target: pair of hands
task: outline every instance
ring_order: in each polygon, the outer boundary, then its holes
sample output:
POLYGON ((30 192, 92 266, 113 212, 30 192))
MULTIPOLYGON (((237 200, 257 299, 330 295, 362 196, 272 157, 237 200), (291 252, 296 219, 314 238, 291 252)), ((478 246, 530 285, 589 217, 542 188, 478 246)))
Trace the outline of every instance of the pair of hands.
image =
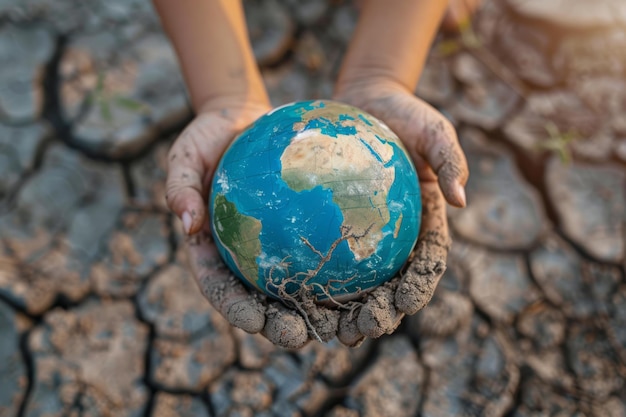
POLYGON ((220 259, 210 231, 207 207, 207 200, 212 175, 223 152, 238 133, 272 108, 269 103, 240 100, 212 101, 200 109, 197 116, 174 143, 168 156, 167 201, 169 207, 182 221, 187 240, 190 265, 201 292, 231 324, 251 333, 261 332, 274 344, 289 348, 300 348, 313 337, 326 342, 336 336, 344 345, 357 346, 367 337, 375 338, 394 331, 405 314, 414 314, 428 303, 446 267, 446 259, 450 243, 446 214, 446 202, 458 207, 465 206, 464 186, 468 176, 467 164, 452 125, 437 111, 401 86, 371 83, 367 85, 344 89, 334 99, 361 108, 386 123, 406 145, 416 166, 421 185, 423 214, 419 239, 405 272, 384 285, 373 290, 356 309, 341 312, 318 306, 308 306, 306 313, 309 328, 302 315, 277 302, 250 291, 234 276, 220 259))

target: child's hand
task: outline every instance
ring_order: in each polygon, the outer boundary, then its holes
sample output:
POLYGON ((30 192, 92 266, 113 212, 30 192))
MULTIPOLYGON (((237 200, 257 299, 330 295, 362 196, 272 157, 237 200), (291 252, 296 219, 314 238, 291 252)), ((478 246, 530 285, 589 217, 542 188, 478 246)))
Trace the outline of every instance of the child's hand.
POLYGON ((174 143, 168 155, 168 173, 165 198, 170 209, 182 220, 185 233, 191 235, 198 233, 207 223, 207 200, 211 179, 221 156, 235 136, 259 117, 271 109, 268 103, 242 103, 238 102, 228 104, 211 102, 201 109, 196 117, 185 129, 174 143))
MULTIPOLYGON (((412 157, 417 169, 422 193, 423 214, 419 239, 410 264, 405 274, 396 278, 385 286, 377 288, 369 297, 356 320, 356 327, 363 336, 378 337, 395 329, 404 314, 414 314, 429 302, 438 283, 446 268, 446 259, 450 244, 446 212, 446 202, 461 208, 466 205, 464 187, 469 175, 466 160, 452 125, 442 114, 401 86, 386 81, 339 89, 336 99, 363 109, 386 123, 402 140, 412 157), (368 326, 373 315, 390 318, 384 323, 379 322, 377 327, 368 326), (381 310, 388 313, 381 315, 381 310)), ((359 335, 355 331, 350 337, 356 339, 359 335)), ((343 342, 350 344, 350 339, 343 342)))
MULTIPOLYGON (((202 293, 221 314, 233 325, 251 333, 261 332, 274 344, 289 348, 299 348, 310 340, 309 330, 302 315, 274 301, 269 301, 255 292, 247 289, 229 270, 221 260, 211 234, 207 210, 207 199, 212 176, 223 152, 237 134, 270 109, 269 104, 249 104, 221 107, 212 102, 212 108, 203 108, 172 146, 168 156, 167 201, 169 208, 182 220, 187 239, 187 247, 191 269, 202 293)), ((312 333, 325 342, 336 336, 339 325, 339 313, 322 307, 312 305, 305 307, 308 321, 316 329, 312 333)))
POLYGON ((252 333, 261 331, 265 323, 265 307, 259 304, 240 283, 237 283, 220 258, 211 236, 207 207, 207 201, 212 176, 222 154, 236 135, 270 109, 268 104, 239 104, 220 107, 214 104, 212 108, 202 109, 199 113, 175 141, 168 155, 168 173, 165 198, 169 207, 182 222, 184 231, 187 236, 187 247, 191 269, 201 290, 217 310, 221 313, 234 325, 252 333), (231 310, 243 310, 249 318, 248 322, 233 322, 231 310))

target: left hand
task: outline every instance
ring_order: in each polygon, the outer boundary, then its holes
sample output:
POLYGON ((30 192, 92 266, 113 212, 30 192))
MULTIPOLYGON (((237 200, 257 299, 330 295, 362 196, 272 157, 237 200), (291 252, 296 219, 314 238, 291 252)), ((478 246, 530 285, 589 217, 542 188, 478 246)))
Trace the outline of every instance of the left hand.
POLYGON ((339 339, 347 345, 356 345, 364 337, 379 337, 383 334, 393 332, 405 314, 414 314, 428 304, 446 268, 446 258, 451 243, 446 216, 446 201, 455 207, 464 207, 466 203, 464 188, 469 175, 466 159, 458 141, 454 127, 443 115, 404 87, 390 82, 370 82, 343 88, 339 87, 334 99, 349 104, 366 111, 387 124, 400 138, 409 152, 416 166, 421 188, 423 212, 420 232, 417 244, 405 273, 373 291, 367 298, 358 315, 342 316, 340 323, 352 322, 351 326, 340 326, 339 339), (351 329, 348 333, 340 330, 351 329))

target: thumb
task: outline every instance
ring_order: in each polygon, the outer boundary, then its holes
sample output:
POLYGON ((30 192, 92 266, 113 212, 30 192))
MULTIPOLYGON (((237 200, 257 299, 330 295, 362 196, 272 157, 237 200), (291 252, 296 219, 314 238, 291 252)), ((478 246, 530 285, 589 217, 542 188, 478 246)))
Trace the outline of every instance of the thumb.
POLYGON ((166 184, 166 201, 169 208, 182 220, 184 232, 188 235, 195 234, 201 230, 206 220, 206 205, 204 196, 206 195, 203 185, 207 172, 202 157, 194 143, 193 136, 187 128, 173 145, 168 155, 168 172, 166 184))
POLYGON ((267 110, 263 107, 255 108, 244 115, 236 113, 226 118, 227 112, 217 113, 213 112, 201 113, 187 126, 173 145, 168 155, 168 174, 166 184, 166 198, 168 206, 182 221, 185 233, 189 235, 197 233, 201 230, 207 222, 207 201, 209 182, 221 156, 228 145, 240 130, 267 110))
POLYGON ((428 105, 423 110, 421 124, 422 130, 421 135, 423 140, 417 142, 416 151, 425 158, 436 174, 440 188, 446 200, 451 204, 457 207, 465 207, 466 201, 464 187, 467 182, 469 174, 466 158, 461 148, 453 125, 440 113, 428 105))

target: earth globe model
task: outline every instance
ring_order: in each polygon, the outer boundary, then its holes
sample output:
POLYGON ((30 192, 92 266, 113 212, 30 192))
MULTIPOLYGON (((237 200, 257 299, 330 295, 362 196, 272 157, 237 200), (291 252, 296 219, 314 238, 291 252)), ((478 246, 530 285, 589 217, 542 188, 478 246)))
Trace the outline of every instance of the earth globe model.
POLYGON ((237 137, 223 155, 214 173, 209 201, 212 231, 220 254, 227 265, 245 283, 270 296, 287 301, 299 301, 305 297, 319 303, 346 302, 391 279, 407 260, 417 240, 421 217, 421 197, 416 170, 402 143, 385 124, 359 109, 333 101, 302 101, 278 107, 260 118, 237 137))

